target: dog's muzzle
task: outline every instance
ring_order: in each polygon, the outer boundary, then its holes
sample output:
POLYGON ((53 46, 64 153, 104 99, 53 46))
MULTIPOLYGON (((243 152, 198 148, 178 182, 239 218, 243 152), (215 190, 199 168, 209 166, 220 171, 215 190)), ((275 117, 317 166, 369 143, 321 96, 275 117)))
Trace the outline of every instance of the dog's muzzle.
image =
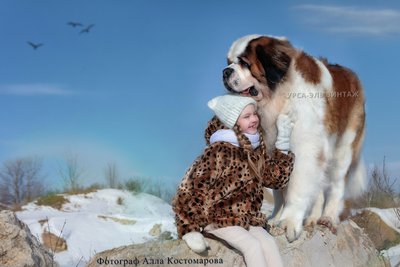
POLYGON ((250 75, 248 74, 246 75, 243 70, 239 69, 237 69, 237 66, 231 64, 223 70, 223 80, 224 84, 228 91, 245 95, 257 96, 258 95, 258 91, 254 88, 253 84, 246 78, 250 75))

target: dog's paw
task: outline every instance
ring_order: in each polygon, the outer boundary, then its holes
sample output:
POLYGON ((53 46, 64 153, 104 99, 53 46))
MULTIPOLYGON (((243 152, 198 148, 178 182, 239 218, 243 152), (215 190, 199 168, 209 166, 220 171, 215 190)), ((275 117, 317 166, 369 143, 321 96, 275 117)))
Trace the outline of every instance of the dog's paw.
POLYGON ((326 216, 322 216, 317 222, 318 225, 321 225, 326 227, 334 234, 338 233, 337 232, 337 227, 338 223, 330 217, 326 216))
POLYGON ((285 234, 285 230, 279 226, 275 225, 268 225, 268 228, 267 229, 269 233, 273 236, 279 236, 285 234))
POLYGON ((317 224, 318 220, 318 218, 312 217, 308 217, 305 221, 304 225, 310 228, 314 228, 317 224))
POLYGON ((278 226, 279 222, 278 218, 275 216, 276 217, 268 218, 268 222, 267 223, 269 227, 271 227, 278 226))
POLYGON ((302 225, 295 222, 289 219, 284 219, 286 220, 281 221, 279 225, 280 227, 286 231, 286 236, 289 243, 290 241, 290 243, 298 239, 302 231, 302 225))

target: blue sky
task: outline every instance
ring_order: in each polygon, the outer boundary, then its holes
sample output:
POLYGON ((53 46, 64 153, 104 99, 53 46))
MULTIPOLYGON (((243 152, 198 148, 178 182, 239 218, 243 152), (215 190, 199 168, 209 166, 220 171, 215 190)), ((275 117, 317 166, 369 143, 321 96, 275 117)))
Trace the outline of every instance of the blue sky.
POLYGON ((0 2, 0 57, 1 61, 0 82, 0 162, 20 157, 37 156, 44 160, 46 180, 55 186, 60 184, 58 169, 66 154, 75 154, 85 171, 83 183, 103 182, 103 172, 107 163, 116 162, 121 178, 136 176, 151 177, 175 186, 181 179, 187 168, 204 147, 203 130, 212 114, 205 105, 209 99, 225 92, 221 77, 226 61, 225 57, 232 42, 241 36, 254 33, 285 36, 296 46, 315 56, 325 56, 332 62, 350 67, 358 74, 365 88, 367 103, 367 132, 363 154, 367 164, 380 164, 384 155, 391 174, 400 178, 399 116, 400 112, 399 67, 400 51, 400 3, 396 1, 218 1, 132 1, 90 0, 84 1, 24 0, 5 0, 0 2), (77 21, 85 25, 96 24, 88 33, 79 33, 82 28, 73 28, 66 24, 70 21, 77 21), (44 44, 35 51, 28 45, 27 41, 44 44))

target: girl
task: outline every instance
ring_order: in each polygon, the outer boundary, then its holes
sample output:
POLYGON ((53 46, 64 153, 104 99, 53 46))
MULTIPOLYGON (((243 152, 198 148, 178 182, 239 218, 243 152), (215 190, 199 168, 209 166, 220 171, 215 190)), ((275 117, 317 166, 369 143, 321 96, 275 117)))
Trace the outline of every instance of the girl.
POLYGON ((207 249, 208 245, 202 233, 224 240, 242 253, 248 267, 273 266, 283 266, 277 245, 267 231, 263 229, 267 222, 265 214, 260 211, 263 199, 263 186, 278 189, 286 186, 293 167, 294 154, 288 151, 291 128, 291 122, 288 117, 284 115, 279 117, 277 122, 278 132, 276 147, 285 151, 275 150, 272 157, 267 155, 256 108, 256 102, 252 98, 234 95, 225 95, 214 98, 208 102, 208 106, 214 111, 216 116, 209 123, 205 133, 207 146, 203 154, 197 158, 185 175, 172 202, 173 209, 176 214, 176 221, 179 238, 182 238, 193 251, 200 253, 207 249))

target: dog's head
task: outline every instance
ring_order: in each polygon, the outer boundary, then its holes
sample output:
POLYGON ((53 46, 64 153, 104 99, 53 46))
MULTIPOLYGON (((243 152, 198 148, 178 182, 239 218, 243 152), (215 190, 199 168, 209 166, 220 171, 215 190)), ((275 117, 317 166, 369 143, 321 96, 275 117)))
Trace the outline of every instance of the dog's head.
POLYGON ((228 53, 228 65, 223 71, 223 82, 228 91, 247 96, 251 96, 257 100, 261 100, 265 97, 270 98, 279 84, 284 80, 289 68, 293 55, 294 57, 295 50, 289 42, 284 38, 255 35, 249 35, 236 40, 232 45, 228 53))

